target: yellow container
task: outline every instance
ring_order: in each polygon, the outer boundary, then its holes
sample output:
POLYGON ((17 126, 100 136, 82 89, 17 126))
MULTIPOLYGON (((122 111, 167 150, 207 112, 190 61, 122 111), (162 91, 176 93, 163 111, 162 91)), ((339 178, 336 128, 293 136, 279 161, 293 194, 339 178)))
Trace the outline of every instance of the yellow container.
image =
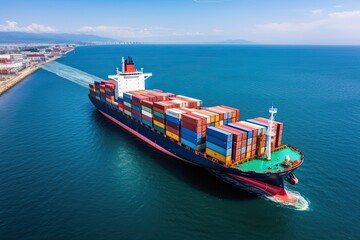
POLYGON ((165 128, 164 124, 155 120, 153 120, 153 123, 159 127, 165 129, 165 128))
POLYGON ((215 127, 216 127, 220 126, 219 121, 216 121, 215 123, 215 127))
POLYGON ((249 153, 246 153, 246 158, 250 158, 251 154, 251 152, 247 152, 249 153))
POLYGON ((105 89, 101 88, 100 91, 101 93, 105 93, 105 89))
POLYGON ((198 112, 202 114, 210 117, 210 123, 213 123, 215 120, 215 115, 213 114, 211 114, 207 112, 200 110, 195 111, 198 112))
POLYGON ((166 135, 173 139, 177 141, 179 141, 179 136, 167 130, 166 133, 166 135))
POLYGON ((206 154, 214 158, 215 158, 221 162, 226 164, 230 164, 231 162, 231 156, 225 156, 219 153, 208 148, 206 148, 206 154))

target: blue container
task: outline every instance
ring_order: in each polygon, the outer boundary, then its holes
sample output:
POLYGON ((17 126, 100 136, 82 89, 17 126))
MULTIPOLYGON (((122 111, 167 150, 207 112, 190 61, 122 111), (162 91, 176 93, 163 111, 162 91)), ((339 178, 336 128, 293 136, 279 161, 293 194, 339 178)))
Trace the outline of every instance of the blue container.
POLYGON ((100 86, 100 82, 95 81, 94 84, 98 86, 100 86))
POLYGON ((181 138, 181 143, 189 147, 194 150, 199 151, 204 149, 205 148, 204 144, 195 144, 183 138, 181 138))
POLYGON ((215 127, 215 123, 213 121, 211 124, 210 122, 210 126, 215 127))
POLYGON ((114 96, 114 92, 105 91, 105 94, 109 96, 114 96))
POLYGON ((200 138, 196 138, 192 136, 190 136, 182 132, 181 135, 181 137, 190 142, 197 145, 198 144, 202 143, 202 139, 203 140, 200 136, 200 138))
POLYGON ((131 101, 132 99, 132 94, 130 93, 123 93, 123 98, 126 99, 127 99, 131 101))
POLYGON ((133 109, 138 112, 141 113, 141 110, 138 106, 132 105, 132 109, 133 109))
POLYGON ((217 145, 207 141, 206 143, 206 147, 221 154, 226 156, 230 156, 232 152, 232 149, 230 148, 226 149, 218 146, 217 145))
POLYGON ((155 130, 156 130, 164 134, 165 132, 166 131, 162 128, 154 124, 153 126, 155 130))
POLYGON ((130 99, 124 98, 123 99, 124 102, 128 102, 128 103, 132 104, 132 101, 130 99))
POLYGON ((229 142, 227 141, 232 141, 233 137, 232 133, 227 132, 217 128, 213 127, 208 127, 206 130, 206 135, 209 135, 224 141, 229 142))
POLYGON ((180 120, 174 117, 167 115, 166 116, 166 120, 179 125, 181 122, 180 120))
POLYGON ((142 122, 147 125, 151 127, 153 127, 153 126, 152 122, 147 121, 146 119, 142 119, 142 122))
POLYGON ((137 120, 141 121, 141 117, 134 114, 132 114, 133 118, 137 119, 137 120))
POLYGON ((212 136, 208 135, 206 137, 206 141, 215 144, 220 147, 227 149, 232 147, 232 143, 233 142, 229 141, 228 142, 220 140, 212 136))
POLYGON ((247 138, 252 138, 253 132, 252 130, 238 125, 231 123, 230 123, 226 125, 240 130, 246 131, 248 134, 247 133, 247 138))
POLYGON ((201 138, 201 132, 197 133, 199 132, 195 132, 189 129, 182 126, 181 129, 181 133, 183 133, 195 138, 201 138))
POLYGON ((241 148, 241 154, 246 153, 246 146, 245 146, 241 148))
POLYGON ((165 118, 164 114, 161 113, 154 110, 153 113, 154 115, 163 119, 165 118))

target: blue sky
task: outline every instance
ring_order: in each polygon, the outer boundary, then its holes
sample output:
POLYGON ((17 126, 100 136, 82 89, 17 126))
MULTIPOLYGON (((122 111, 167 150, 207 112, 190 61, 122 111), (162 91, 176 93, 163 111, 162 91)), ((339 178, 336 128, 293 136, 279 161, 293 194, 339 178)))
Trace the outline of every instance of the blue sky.
POLYGON ((97 1, 83 0, 63 1, 51 0, 42 1, 38 0, 23 1, 11 0, 3 0, 0 9, 0 31, 54 32, 65 33, 86 33, 115 38, 121 40, 134 40, 152 43, 180 43, 203 42, 242 39, 267 44, 360 44, 360 0, 315 0, 311 1, 279 0, 139 0, 105 0, 97 1))

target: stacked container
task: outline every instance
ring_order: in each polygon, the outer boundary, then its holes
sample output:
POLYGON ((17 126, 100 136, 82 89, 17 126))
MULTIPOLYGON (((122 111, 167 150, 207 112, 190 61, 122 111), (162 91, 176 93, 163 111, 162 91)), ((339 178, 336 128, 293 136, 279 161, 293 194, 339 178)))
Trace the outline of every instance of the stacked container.
MULTIPOLYGON (((274 121, 275 130, 274 143, 274 147, 280 147, 282 144, 282 140, 283 128, 284 124, 282 122, 274 121)), ((254 118, 254 120, 264 123, 267 123, 268 125, 269 120, 265 118, 261 117, 257 117, 259 118, 254 118)))
POLYGON ((215 127, 208 127, 206 130, 206 154, 216 159, 221 162, 227 166, 231 165, 232 154, 233 134, 231 133, 215 127))
POLYGON ((141 110, 142 122, 146 125, 150 127, 153 127, 153 103, 152 101, 144 100, 141 103, 141 110))
POLYGON ((95 84, 89 84, 90 95, 94 97, 96 97, 96 95, 95 84))
POLYGON ((247 133, 246 152, 245 158, 247 159, 252 157, 256 154, 252 155, 252 150, 255 150, 254 153, 256 152, 256 149, 252 149, 253 143, 253 130, 246 126, 239 124, 239 122, 234 122, 236 123, 229 123, 227 126, 243 131, 247 133))
POLYGON ((174 108, 179 106, 177 104, 170 101, 161 101, 159 102, 154 102, 153 105, 153 119, 154 129, 164 134, 165 134, 166 116, 166 110, 170 108, 174 108))
MULTIPOLYGON (((283 123, 275 121, 274 122, 274 135, 272 138, 271 145, 272 149, 273 149, 282 145, 282 137, 283 127, 283 123)), ((259 117, 257 118, 245 120, 248 122, 262 126, 266 128, 266 132, 269 124, 269 120, 265 118, 259 117)), ((266 141, 268 138, 269 137, 266 137, 266 141)))
POLYGON ((180 104, 181 104, 181 107, 185 107, 190 108, 199 109, 202 104, 202 100, 197 99, 181 95, 177 95, 177 96, 170 97, 170 99, 176 101, 180 104))
MULTIPOLYGON (((265 155, 266 139, 266 127, 246 121, 241 121, 242 124, 254 130, 257 130, 257 136, 254 136, 254 138, 256 138, 253 143, 256 144, 255 148, 256 150, 255 155, 260 156, 261 156, 265 155)), ((254 132, 255 134, 255 131, 254 132)))
POLYGON ((186 113, 186 111, 181 110, 177 108, 170 108, 166 110, 166 135, 171 138, 177 141, 180 141, 180 134, 181 124, 182 114, 186 113))
POLYGON ((182 114, 181 129, 181 143, 190 148, 196 151, 199 151, 204 149, 205 148, 205 144, 206 126, 207 128, 206 122, 206 118, 192 113, 185 113, 187 114, 182 114))
POLYGON ((208 107, 203 109, 211 113, 215 113, 219 115, 219 120, 217 121, 215 121, 214 126, 220 126, 230 123, 238 121, 240 117, 240 111, 237 109, 225 106, 217 106, 213 107, 208 107))
POLYGON ((125 114, 131 117, 132 117, 132 96, 133 94, 129 92, 125 93, 123 95, 124 114, 125 114))
POLYGON ((220 126, 219 129, 226 131, 233 134, 232 151, 232 160, 238 162, 246 159, 247 136, 247 132, 237 129, 227 126, 220 126))

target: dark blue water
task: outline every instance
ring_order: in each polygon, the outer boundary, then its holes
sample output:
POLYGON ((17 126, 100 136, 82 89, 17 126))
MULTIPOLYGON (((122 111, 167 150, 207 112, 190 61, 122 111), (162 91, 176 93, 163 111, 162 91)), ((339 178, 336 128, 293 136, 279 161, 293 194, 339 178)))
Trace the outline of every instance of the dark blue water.
POLYGON ((300 184, 287 187, 303 199, 302 206, 285 206, 243 191, 223 183, 203 170, 168 157, 145 145, 100 115, 87 99, 87 89, 41 69, 0 97, 0 239, 261 239, 360 239, 360 190, 359 186, 360 148, 360 47, 276 46, 249 46, 134 45, 120 46, 81 47, 57 61, 103 78, 115 72, 115 68, 121 64, 121 56, 132 55, 138 67, 153 72, 153 77, 147 80, 147 88, 157 88, 202 99, 205 105, 223 104, 241 108, 241 119, 267 115, 268 108, 273 103, 278 109, 277 120, 285 123, 284 141, 299 147, 305 153, 305 163, 296 172, 300 184))

